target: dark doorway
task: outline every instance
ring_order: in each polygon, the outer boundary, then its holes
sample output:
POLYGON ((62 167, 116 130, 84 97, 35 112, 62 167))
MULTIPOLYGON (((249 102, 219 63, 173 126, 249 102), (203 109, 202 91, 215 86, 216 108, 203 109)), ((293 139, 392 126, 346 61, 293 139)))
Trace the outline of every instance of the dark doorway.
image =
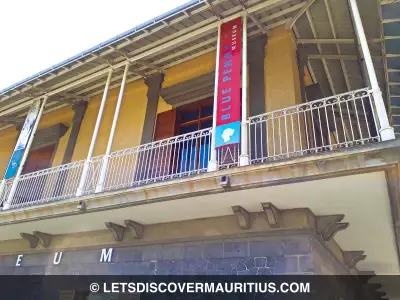
MULTIPOLYGON (((202 129, 204 129, 212 127, 213 115, 213 99, 209 98, 198 102, 177 108, 177 114, 176 127, 177 135, 192 133, 202 129)), ((210 141, 208 137, 203 137, 191 143, 190 142, 183 144, 178 154, 180 158, 177 168, 177 173, 184 173, 207 168, 209 159, 209 143, 210 141)))
POLYGON ((46 146, 38 149, 32 150, 29 153, 25 164, 22 173, 23 174, 29 173, 45 169, 51 167, 53 159, 54 154, 56 149, 56 144, 46 146))
MULTIPOLYGON (((26 180, 23 179, 18 182, 18 186, 14 198, 15 203, 19 203, 20 204, 35 201, 41 198, 46 184, 47 179, 47 175, 41 175, 39 176, 35 176, 26 180)), ((53 159, 56 149, 57 144, 54 144, 36 149, 30 151, 22 171, 22 174, 27 174, 38 171, 46 169, 51 167, 53 159)))

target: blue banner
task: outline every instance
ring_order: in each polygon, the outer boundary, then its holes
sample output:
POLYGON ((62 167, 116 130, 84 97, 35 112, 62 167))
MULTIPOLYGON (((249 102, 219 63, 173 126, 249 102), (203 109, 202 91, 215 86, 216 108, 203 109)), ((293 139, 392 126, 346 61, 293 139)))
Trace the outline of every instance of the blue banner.
POLYGON ((37 99, 32 105, 29 111, 26 119, 20 134, 16 145, 5 174, 4 179, 8 179, 15 176, 20 165, 21 160, 25 149, 28 143, 29 138, 31 134, 36 120, 38 116, 42 101, 37 99))
POLYGON ((241 143, 240 142, 240 125, 241 125, 240 121, 236 121, 228 124, 222 125, 216 127, 216 139, 215 137, 216 144, 216 148, 228 145, 241 143))
POLYGON ((17 171, 24 152, 24 149, 18 149, 20 150, 15 150, 11 158, 5 175, 4 178, 7 179, 14 177, 17 171))

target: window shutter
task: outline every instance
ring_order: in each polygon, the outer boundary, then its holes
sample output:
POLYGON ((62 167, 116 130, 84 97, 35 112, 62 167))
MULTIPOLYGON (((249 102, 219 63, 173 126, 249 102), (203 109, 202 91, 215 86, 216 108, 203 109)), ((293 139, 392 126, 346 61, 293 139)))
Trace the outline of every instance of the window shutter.
POLYGON ((158 114, 157 117, 155 129, 154 136, 153 140, 156 141, 172 137, 174 136, 175 132, 176 110, 174 109, 172 110, 163 112, 158 114))
MULTIPOLYGON (((140 168, 137 172, 135 181, 138 182, 156 180, 159 178, 169 175, 171 168, 171 157, 174 145, 163 143, 161 144, 157 143, 154 147, 149 144, 149 148, 146 149, 139 154, 139 164, 140 168)), ((157 115, 156 124, 154 134, 153 141, 157 141, 169 138, 175 136, 175 130, 176 110, 170 110, 157 115)))
MULTIPOLYGON (((150 161, 152 168, 152 178, 155 178, 167 176, 171 173, 171 161, 174 144, 163 143, 156 146, 158 147, 153 149, 152 157, 152 161, 150 161)), ((157 141, 169 138, 175 136, 176 109, 168 111, 158 114, 156 124, 154 135, 154 141, 157 141)))

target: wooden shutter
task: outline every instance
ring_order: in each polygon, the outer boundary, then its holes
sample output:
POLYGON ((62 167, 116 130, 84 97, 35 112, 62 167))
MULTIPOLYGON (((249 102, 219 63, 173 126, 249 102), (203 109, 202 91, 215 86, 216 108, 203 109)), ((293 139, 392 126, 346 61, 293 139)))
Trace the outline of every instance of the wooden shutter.
MULTIPOLYGON (((174 146, 169 144, 161 145, 158 144, 140 153, 139 158, 139 169, 137 172, 136 181, 141 181, 153 180, 170 174, 171 166, 171 154, 174 146)), ((169 111, 164 112, 157 115, 154 134, 153 141, 158 141, 172 137, 175 135, 176 110, 174 109, 169 111)))
POLYGON ((23 174, 29 173, 49 168, 51 167, 54 153, 56 148, 55 144, 38 149, 30 151, 28 155, 27 160, 24 166, 22 173, 23 174))
MULTIPOLYGON (((166 176, 170 174, 172 165, 171 166, 171 161, 173 149, 174 145, 169 144, 165 143, 165 144, 157 144, 157 147, 153 149, 152 157, 152 161, 150 163, 152 167, 152 171, 150 175, 152 178, 156 178, 166 176)), ((154 141, 158 141, 173 137, 175 135, 176 109, 164 112, 157 115, 157 117, 154 135, 154 141)))
POLYGON ((175 135, 176 110, 174 109, 172 110, 161 113, 158 114, 157 117, 155 129, 154 136, 153 140, 156 141, 172 137, 175 135))

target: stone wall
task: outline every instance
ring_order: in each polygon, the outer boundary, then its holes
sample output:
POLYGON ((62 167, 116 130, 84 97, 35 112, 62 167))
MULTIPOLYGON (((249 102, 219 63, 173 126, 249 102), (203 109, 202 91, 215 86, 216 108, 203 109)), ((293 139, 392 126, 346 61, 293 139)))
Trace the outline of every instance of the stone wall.
POLYGON ((309 235, 283 235, 279 236, 249 237, 235 239, 209 240, 181 243, 158 244, 129 247, 114 247, 111 258, 109 262, 100 262, 102 249, 67 251, 62 253, 61 260, 58 265, 54 263, 55 252, 46 252, 26 254, 22 257, 21 266, 16 266, 18 254, 4 256, 0 256, 0 274, 38 274, 113 275, 218 275, 236 275, 313 274, 315 269, 312 250, 313 237, 309 235))

